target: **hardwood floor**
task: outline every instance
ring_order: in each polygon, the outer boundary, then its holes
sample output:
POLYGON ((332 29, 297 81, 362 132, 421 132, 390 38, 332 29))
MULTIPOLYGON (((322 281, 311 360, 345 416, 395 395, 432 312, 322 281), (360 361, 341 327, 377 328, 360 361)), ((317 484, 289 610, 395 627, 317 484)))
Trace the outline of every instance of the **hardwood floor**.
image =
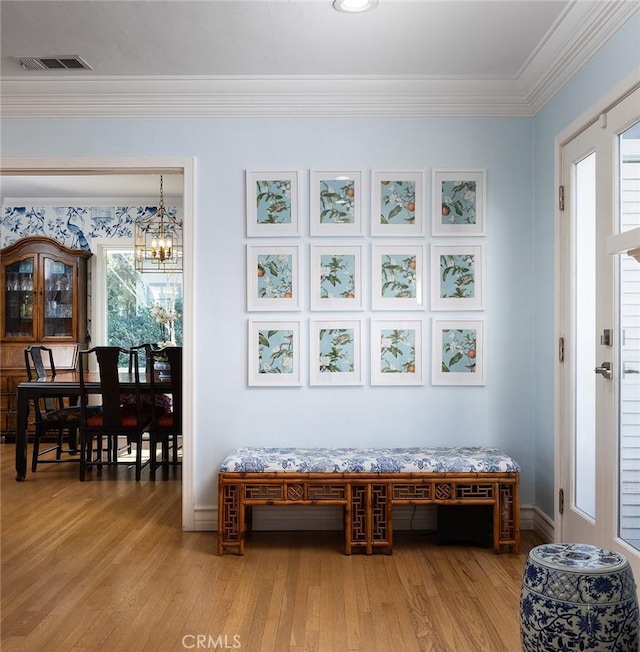
POLYGON ((217 557, 214 532, 182 532, 180 470, 173 469, 152 484, 145 468, 142 481, 136 484, 132 469, 109 470, 80 484, 75 465, 45 465, 21 484, 14 481, 14 445, 0 443, 2 492, 2 606, 1 645, 3 652, 148 652, 236 649, 251 652, 345 652, 352 651, 515 652, 519 650, 519 595, 523 568, 529 548, 542 542, 532 532, 524 532, 521 554, 498 554, 478 547, 438 546, 429 533, 396 532, 393 555, 343 555, 341 532, 288 533, 253 533, 242 558, 231 554, 217 557))

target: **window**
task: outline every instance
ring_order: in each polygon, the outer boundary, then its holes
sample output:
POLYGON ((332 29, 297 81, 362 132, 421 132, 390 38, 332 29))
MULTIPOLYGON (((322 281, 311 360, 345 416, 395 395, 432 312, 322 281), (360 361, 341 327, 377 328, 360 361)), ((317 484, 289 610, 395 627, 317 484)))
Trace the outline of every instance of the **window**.
POLYGON ((181 273, 169 273, 138 274, 134 268, 132 246, 103 247, 104 288, 100 295, 104 296, 104 335, 102 339, 107 345, 128 347, 147 342, 182 345, 182 335, 183 277, 181 273))

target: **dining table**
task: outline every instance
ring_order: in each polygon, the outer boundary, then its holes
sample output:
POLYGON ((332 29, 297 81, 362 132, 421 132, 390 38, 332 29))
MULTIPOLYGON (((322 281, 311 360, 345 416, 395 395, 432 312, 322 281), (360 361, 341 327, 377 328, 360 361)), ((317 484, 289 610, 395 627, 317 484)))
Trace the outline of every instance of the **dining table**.
MULTIPOLYGON (((60 396, 67 397, 71 405, 77 404, 80 396, 80 385, 79 374, 76 370, 67 372, 59 372, 56 376, 22 382, 17 387, 17 399, 15 459, 16 481, 25 481, 27 473, 28 419, 31 402, 45 396, 60 396)), ((136 383, 135 373, 124 371, 119 374, 120 388, 123 393, 135 391, 136 383)), ((85 373, 85 388, 88 393, 100 394, 101 390, 100 380, 98 372, 85 373)), ((159 372, 152 372, 158 374, 154 377, 156 390, 160 389, 170 393, 171 389, 171 378, 159 372)), ((151 380, 144 371, 140 371, 138 376, 141 393, 149 393, 153 390, 151 380)))

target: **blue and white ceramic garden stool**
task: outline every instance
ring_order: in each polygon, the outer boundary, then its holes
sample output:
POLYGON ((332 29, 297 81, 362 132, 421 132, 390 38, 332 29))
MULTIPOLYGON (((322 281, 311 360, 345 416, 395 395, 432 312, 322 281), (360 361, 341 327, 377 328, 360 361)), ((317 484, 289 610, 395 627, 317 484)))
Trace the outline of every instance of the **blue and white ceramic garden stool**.
POLYGON ((619 553, 584 544, 545 544, 532 549, 525 565, 520 605, 522 649, 526 652, 563 652, 568 651, 639 652, 639 614, 635 580, 627 559, 619 553))

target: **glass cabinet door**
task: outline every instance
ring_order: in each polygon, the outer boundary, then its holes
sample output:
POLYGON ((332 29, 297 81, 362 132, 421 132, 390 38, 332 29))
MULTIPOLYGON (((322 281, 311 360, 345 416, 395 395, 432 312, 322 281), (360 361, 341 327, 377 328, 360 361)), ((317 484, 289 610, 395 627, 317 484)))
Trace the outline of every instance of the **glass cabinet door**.
POLYGON ((35 334, 34 321, 34 258, 29 258, 7 265, 5 269, 5 280, 6 284, 4 296, 5 300, 5 337, 28 338, 33 338, 35 334))
POLYGON ((44 258, 44 338, 64 337, 68 338, 73 336, 73 266, 48 258, 44 258))

